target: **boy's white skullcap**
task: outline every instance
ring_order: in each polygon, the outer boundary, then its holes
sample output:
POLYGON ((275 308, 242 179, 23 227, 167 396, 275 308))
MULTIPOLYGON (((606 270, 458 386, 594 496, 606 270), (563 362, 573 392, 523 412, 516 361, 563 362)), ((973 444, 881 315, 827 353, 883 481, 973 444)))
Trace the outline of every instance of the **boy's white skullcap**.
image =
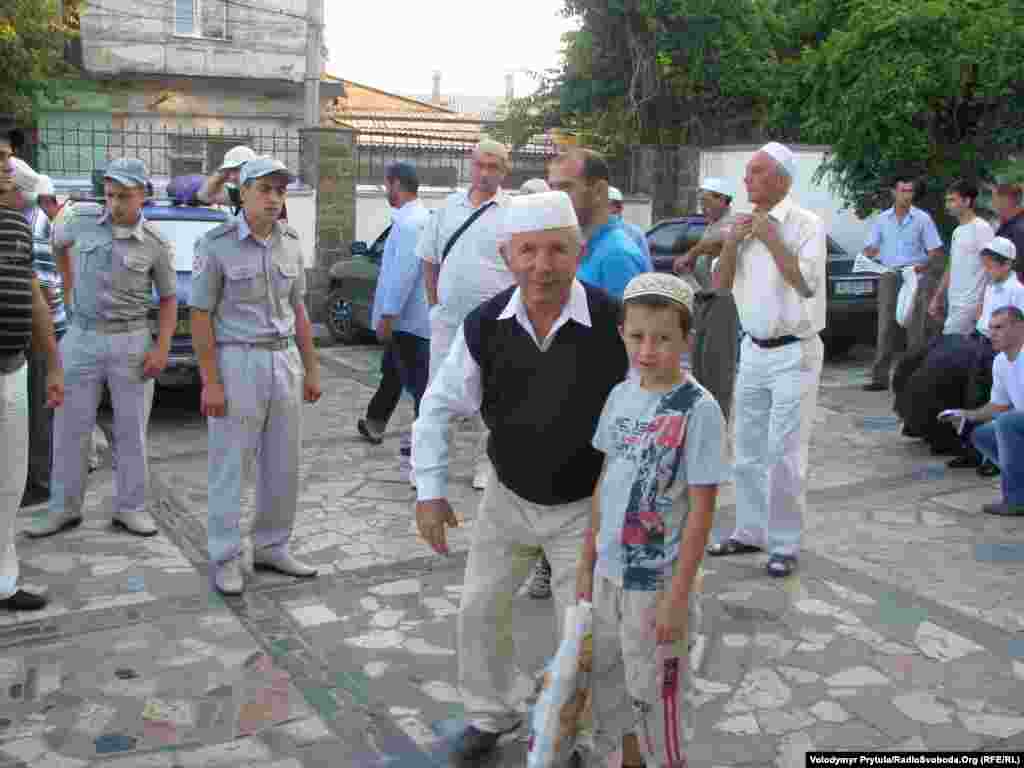
POLYGON ((476 148, 479 153, 493 155, 501 158, 507 162, 509 158, 508 148, 503 144, 491 138, 483 137, 479 142, 476 148))
POLYGON ((791 150, 783 144, 776 142, 770 142, 762 147, 760 151, 770 155, 785 171, 791 179, 795 179, 796 167, 795 156, 791 150))
POLYGON ((692 312, 693 308, 694 292, 691 286, 678 277, 672 274, 655 272, 646 272, 638 275, 631 279, 624 290, 623 297, 624 302, 644 296, 654 296, 666 299, 684 306, 692 312))
POLYGON ((578 221, 570 198, 564 191, 551 191, 513 197, 504 208, 504 216, 502 224, 502 232, 505 237, 523 233, 566 228, 578 228, 578 221))

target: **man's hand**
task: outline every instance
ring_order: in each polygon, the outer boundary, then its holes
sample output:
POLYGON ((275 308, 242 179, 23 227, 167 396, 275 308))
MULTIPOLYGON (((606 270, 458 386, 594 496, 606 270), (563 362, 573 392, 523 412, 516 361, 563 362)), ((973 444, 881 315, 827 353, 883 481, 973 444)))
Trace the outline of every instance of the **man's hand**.
POLYGON ((928 314, 936 319, 942 319, 945 313, 944 302, 941 294, 937 293, 930 302, 928 309, 928 314))
POLYGON ((161 374, 168 364, 169 350, 163 349, 158 345, 145 354, 143 372, 143 377, 148 379, 155 378, 161 374))
POLYGON ((207 382, 202 388, 200 408, 202 416, 212 418, 223 418, 226 414, 226 402, 224 389, 222 382, 207 382))
POLYGON ((679 595, 677 590, 670 590, 662 594, 656 611, 655 626, 656 643, 661 645, 679 642, 685 638, 687 629, 688 615, 688 594, 679 595))
POLYGON ((689 274, 693 272, 695 268, 697 257, 691 250, 675 258, 673 262, 673 272, 676 274, 689 274))
POLYGON ((920 274, 926 272, 928 268, 928 264, 916 264, 913 268, 915 273, 920 274))
POLYGON ((458 521, 447 499, 442 498, 417 502, 416 509, 417 526, 420 534, 438 554, 449 555, 447 540, 446 527, 458 527, 458 521))
POLYGON ((382 316, 378 323, 376 330, 376 334, 379 341, 386 343, 391 341, 393 332, 392 328, 393 322, 393 316, 382 316))
POLYGON ((576 575, 576 597, 578 602, 593 602, 593 597, 594 575, 595 562, 594 558, 582 557, 578 563, 576 575))
POLYGON ((733 225, 729 230, 725 241, 738 244, 753 233, 754 225, 754 216, 750 214, 738 214, 735 218, 733 225))
POLYGON ((759 213, 752 216, 751 234, 766 246, 770 246, 780 241, 781 238, 778 227, 767 213, 759 213))
POLYGON ((46 392, 47 396, 46 407, 54 409, 62 406, 64 401, 64 374, 62 368, 58 367, 48 370, 46 382, 46 392))
POLYGON ((304 376, 303 387, 303 398, 306 403, 317 403, 322 394, 319 367, 310 372, 308 370, 304 376))

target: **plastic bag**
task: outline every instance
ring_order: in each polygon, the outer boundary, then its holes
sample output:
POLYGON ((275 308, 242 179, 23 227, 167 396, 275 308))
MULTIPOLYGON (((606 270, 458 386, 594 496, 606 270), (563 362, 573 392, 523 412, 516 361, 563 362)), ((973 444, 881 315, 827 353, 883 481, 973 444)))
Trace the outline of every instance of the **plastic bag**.
POLYGON ((528 768, 550 768, 573 747, 583 712, 590 704, 589 688, 592 665, 592 603, 581 602, 567 609, 562 640, 545 673, 541 694, 533 710, 528 768))
POLYGON ((912 318, 914 306, 914 300, 918 283, 918 276, 913 266, 902 268, 902 285, 898 294, 896 309, 896 321, 902 327, 906 328, 912 318))
POLYGON ((184 175, 172 178, 167 186, 166 191, 167 196, 172 200, 175 205, 194 205, 198 202, 196 196, 197 193, 207 179, 201 175, 184 175))

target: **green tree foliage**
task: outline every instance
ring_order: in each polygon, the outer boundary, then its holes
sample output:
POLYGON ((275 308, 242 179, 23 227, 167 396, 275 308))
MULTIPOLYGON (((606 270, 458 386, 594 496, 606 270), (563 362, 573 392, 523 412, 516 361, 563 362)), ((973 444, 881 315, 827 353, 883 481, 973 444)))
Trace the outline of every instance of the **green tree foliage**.
MULTIPOLYGON (((804 0, 803 6, 829 12, 804 15, 800 52, 778 58, 779 97, 773 104, 771 124, 805 142, 826 144, 832 148, 826 166, 838 193, 862 215, 889 204, 888 191, 894 173, 911 171, 926 180, 929 206, 936 213, 946 184, 957 176, 993 177, 995 167, 1024 144, 1024 113, 1019 106, 1024 90, 1024 28, 1019 24, 1022 8, 1016 0, 804 0), (834 13, 832 30, 824 23, 834 13)), ((782 33, 792 40, 797 26, 794 13, 782 33)))
POLYGON ((69 20, 60 18, 57 0, 0 0, 0 111, 14 115, 20 122, 31 122, 36 96, 51 92, 54 79, 68 72, 63 56, 65 43, 73 33, 69 20))

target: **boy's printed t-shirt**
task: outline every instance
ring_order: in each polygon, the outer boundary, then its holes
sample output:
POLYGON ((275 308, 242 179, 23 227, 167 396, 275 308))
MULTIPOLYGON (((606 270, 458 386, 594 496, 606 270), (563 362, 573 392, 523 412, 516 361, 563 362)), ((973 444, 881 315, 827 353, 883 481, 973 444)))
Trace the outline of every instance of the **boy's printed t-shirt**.
POLYGON ((601 519, 597 542, 598 560, 594 574, 609 579, 626 590, 653 591, 661 589, 672 575, 689 512, 688 485, 719 485, 730 476, 724 456, 724 420, 719 406, 710 393, 690 377, 667 393, 644 391, 638 378, 631 377, 613 388, 604 407, 592 445, 606 455, 607 467, 598 491, 601 519))

